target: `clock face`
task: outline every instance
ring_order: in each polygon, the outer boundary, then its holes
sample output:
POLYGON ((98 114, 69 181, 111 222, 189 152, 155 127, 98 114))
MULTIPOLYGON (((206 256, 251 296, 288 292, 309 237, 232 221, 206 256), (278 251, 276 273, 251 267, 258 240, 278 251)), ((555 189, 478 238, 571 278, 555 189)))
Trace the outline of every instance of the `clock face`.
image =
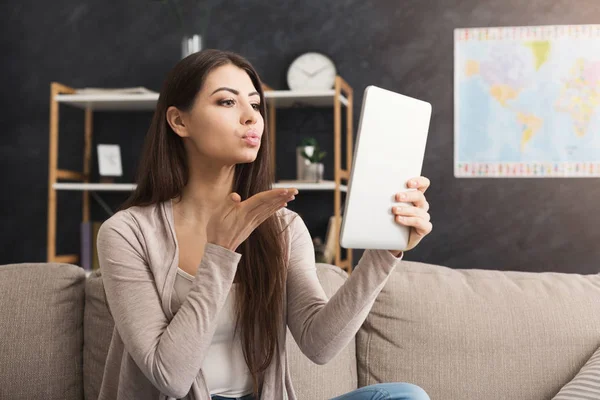
POLYGON ((330 58, 320 53, 310 52, 302 55, 295 59, 289 67, 287 76, 288 86, 293 90, 324 90, 331 89, 335 83, 336 71, 335 65, 330 58))

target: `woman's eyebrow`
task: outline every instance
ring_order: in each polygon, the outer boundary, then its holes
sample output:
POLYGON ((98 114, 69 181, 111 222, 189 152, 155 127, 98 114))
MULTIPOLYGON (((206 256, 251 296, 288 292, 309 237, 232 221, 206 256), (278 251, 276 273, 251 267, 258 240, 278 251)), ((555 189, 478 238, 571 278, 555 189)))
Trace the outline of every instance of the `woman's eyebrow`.
MULTIPOLYGON (((225 87, 220 87, 211 93, 211 96, 216 93, 220 91, 228 91, 236 95, 239 95, 239 91, 236 90, 231 88, 225 87)), ((259 93, 255 91, 250 93, 249 92, 248 96, 259 95, 259 93)))

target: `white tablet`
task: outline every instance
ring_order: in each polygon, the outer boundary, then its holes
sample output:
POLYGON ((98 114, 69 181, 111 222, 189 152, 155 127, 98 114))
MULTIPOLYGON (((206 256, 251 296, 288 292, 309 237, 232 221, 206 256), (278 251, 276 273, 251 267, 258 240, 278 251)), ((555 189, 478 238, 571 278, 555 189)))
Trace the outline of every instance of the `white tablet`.
POLYGON ((395 201, 395 193, 416 189, 408 189, 406 183, 411 178, 420 176, 422 168, 432 109, 430 103, 374 86, 369 86, 365 89, 348 187, 342 220, 340 245, 345 248, 400 250, 406 250, 409 237, 409 228, 396 222, 391 208, 402 203, 395 201))

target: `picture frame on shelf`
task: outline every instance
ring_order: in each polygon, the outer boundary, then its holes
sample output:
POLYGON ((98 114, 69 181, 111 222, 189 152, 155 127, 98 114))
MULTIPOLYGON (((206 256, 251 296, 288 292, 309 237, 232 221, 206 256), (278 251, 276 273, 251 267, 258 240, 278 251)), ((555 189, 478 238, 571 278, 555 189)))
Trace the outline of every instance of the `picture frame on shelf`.
POLYGON ((121 158, 120 146, 115 144, 97 144, 97 153, 99 172, 100 177, 121 177, 123 173, 121 158))

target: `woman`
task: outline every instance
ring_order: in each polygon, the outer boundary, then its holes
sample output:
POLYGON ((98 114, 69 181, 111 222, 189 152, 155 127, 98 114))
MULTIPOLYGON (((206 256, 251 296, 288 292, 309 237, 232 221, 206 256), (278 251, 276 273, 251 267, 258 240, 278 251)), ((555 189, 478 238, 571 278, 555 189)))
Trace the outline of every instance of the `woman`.
MULTIPOLYGON (((308 230, 299 216, 285 207, 298 192, 294 189, 271 189, 269 134, 264 124, 265 102, 258 74, 244 58, 229 52, 206 50, 181 60, 170 72, 161 91, 141 158, 137 189, 117 213, 103 224, 98 235, 98 250, 107 300, 115 325, 99 399, 155 399, 182 398, 198 400, 233 398, 274 400, 295 399, 285 353, 286 325, 305 355, 318 364, 326 363, 342 350, 358 330, 402 254, 385 250, 366 250, 353 274, 329 302, 317 278, 313 246, 308 230)), ((399 223, 412 226, 410 249, 432 230, 424 193, 430 181, 419 176, 405 201, 416 204, 397 212, 399 223)), ((362 388, 338 399, 428 399, 424 391, 415 385, 390 383, 362 388)))

